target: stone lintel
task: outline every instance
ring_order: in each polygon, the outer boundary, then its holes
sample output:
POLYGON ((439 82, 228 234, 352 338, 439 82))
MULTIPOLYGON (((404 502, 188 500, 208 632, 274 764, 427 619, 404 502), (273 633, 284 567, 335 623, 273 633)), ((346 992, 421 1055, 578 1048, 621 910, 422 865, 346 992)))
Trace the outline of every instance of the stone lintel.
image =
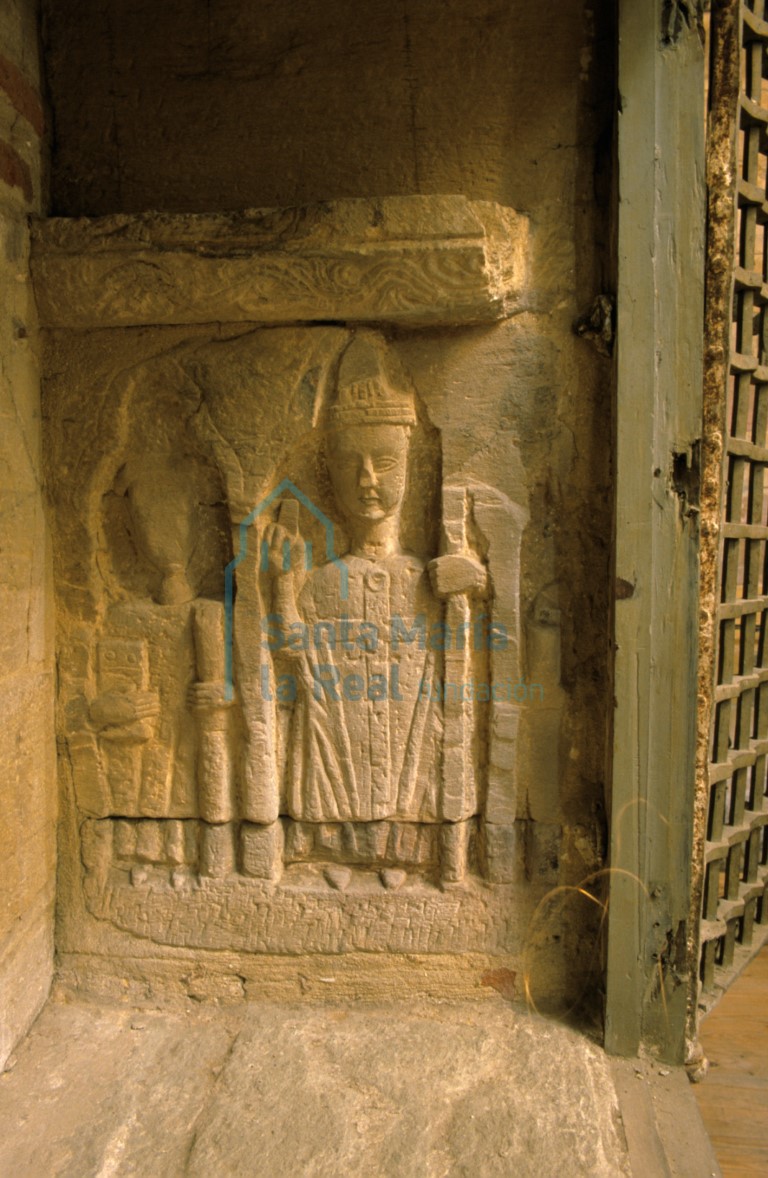
POLYGON ((492 323, 522 310, 528 235, 527 217, 491 202, 471 201, 459 195, 337 200, 300 208, 248 210, 221 214, 123 214, 97 218, 43 218, 34 225, 32 271, 42 326, 77 329, 226 322, 273 323, 327 321, 379 322, 414 326, 492 323))

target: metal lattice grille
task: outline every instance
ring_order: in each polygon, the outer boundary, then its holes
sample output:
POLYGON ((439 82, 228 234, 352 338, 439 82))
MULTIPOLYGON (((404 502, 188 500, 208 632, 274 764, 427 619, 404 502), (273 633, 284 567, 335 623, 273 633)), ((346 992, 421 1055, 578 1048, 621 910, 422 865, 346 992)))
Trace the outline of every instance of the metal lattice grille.
POLYGON ((741 8, 741 90, 738 103, 738 171, 735 207, 736 246, 726 416, 724 487, 717 628, 717 669, 709 782, 710 786, 703 907, 701 973, 704 992, 727 984, 739 946, 746 950, 755 942, 755 925, 768 929, 768 505, 768 198, 766 188, 768 156, 768 23, 767 0, 754 0, 741 8))

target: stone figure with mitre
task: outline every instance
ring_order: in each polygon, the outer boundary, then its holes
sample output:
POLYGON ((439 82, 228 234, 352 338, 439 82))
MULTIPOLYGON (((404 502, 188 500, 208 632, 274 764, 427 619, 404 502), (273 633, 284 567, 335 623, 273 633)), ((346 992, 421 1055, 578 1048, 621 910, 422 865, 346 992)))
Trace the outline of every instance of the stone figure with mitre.
MULTIPOLYGON (((282 653, 289 658, 297 686, 286 759, 286 800, 289 817, 304 823, 461 823, 476 812, 476 788, 471 765, 462 765, 462 797, 446 805, 445 778, 452 760, 446 756, 446 720, 443 703, 428 686, 443 680, 446 655, 434 635, 444 633, 445 598, 461 595, 465 604, 485 589, 485 566, 466 555, 445 555, 426 563, 401 545, 401 516, 408 486, 409 445, 417 420, 414 395, 403 378, 397 385, 387 372, 382 347, 363 332, 355 336, 340 360, 336 401, 330 408, 323 450, 335 500, 350 545, 342 561, 331 561, 308 572, 299 587, 296 563, 285 560, 286 547, 300 548, 297 530, 291 535, 280 517, 268 532, 274 610, 284 633, 282 653), (296 632, 304 634, 304 642, 291 642, 296 632)), ((471 756, 471 707, 462 704, 463 758, 471 756)))

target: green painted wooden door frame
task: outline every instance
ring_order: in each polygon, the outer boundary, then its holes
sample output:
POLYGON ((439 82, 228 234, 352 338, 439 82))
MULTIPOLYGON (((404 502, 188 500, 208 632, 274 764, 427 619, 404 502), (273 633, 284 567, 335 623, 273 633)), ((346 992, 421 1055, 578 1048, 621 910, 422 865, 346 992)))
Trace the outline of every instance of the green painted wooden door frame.
POLYGON ((631 1056, 644 1046, 670 1062, 684 1061, 686 1018, 697 966, 689 946, 695 788, 698 555, 697 484, 702 411, 703 306, 705 218, 703 44, 693 5, 653 0, 619 0, 619 70, 615 475, 615 574, 623 589, 615 602, 615 701, 611 796, 611 864, 607 952, 606 1049, 631 1056))

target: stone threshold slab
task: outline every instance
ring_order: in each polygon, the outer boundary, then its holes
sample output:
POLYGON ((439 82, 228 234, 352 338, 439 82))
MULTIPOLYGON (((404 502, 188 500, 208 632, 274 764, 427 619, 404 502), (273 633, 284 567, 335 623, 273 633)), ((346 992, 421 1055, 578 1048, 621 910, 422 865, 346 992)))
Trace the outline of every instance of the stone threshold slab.
POLYGON ((528 238, 528 219, 512 209, 456 195, 341 200, 297 208, 246 210, 238 213, 116 215, 97 218, 41 219, 33 224, 31 267, 41 325, 48 328, 97 328, 210 323, 372 322, 411 326, 453 326, 496 322, 523 309, 528 238))
MULTIPOLYGON (((514 1008, 499 998, 498 1002, 325 1006, 242 1005, 218 1008, 194 1004, 186 1010, 136 1010, 51 1002, 17 1055, 14 1069, 0 1080, 0 1172, 10 1175, 111 1176, 264 1176, 438 1178, 447 1175, 520 1176, 589 1175, 606 1178, 632 1174, 609 1062, 598 1047, 577 1033, 514 1008)), ((655 1171, 638 1169, 644 1178, 655 1171)))
POLYGON ((664 1067, 651 1060, 612 1060, 586 1036, 498 999, 494 1001, 307 1005, 272 1003, 175 1003, 165 1007, 50 1002, 0 1078, 0 1173, 11 1175, 101 1176, 275 1178, 284 1175, 333 1178, 346 1173, 361 1178, 442 1178, 446 1175, 529 1178, 590 1175, 594 1178, 721 1178, 684 1069, 664 1067))

